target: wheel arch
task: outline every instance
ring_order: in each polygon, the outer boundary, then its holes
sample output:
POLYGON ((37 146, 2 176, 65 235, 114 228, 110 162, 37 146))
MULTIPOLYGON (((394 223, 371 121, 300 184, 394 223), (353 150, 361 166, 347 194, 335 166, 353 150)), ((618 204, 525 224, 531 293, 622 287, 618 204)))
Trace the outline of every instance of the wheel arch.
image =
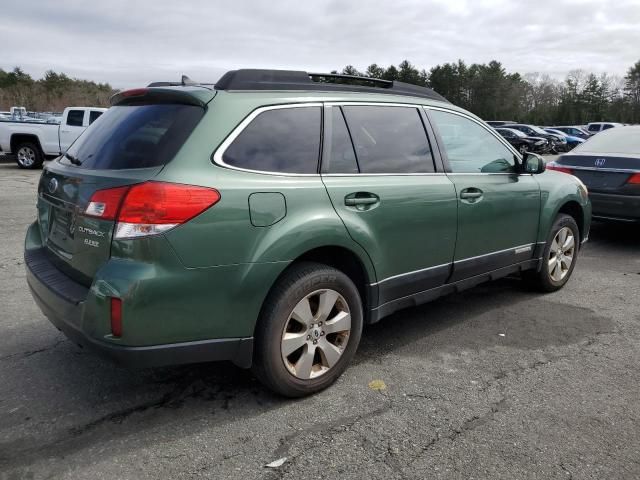
POLYGON ((566 214, 572 217, 575 221, 578 226, 580 237, 580 242, 584 237, 584 227, 585 229, 584 220, 584 211, 581 205, 577 201, 573 200, 567 200, 558 210, 556 216, 559 214, 566 214))
POLYGON ((272 283, 262 302, 259 318, 262 314, 263 309, 272 291, 279 281, 293 266, 303 262, 315 262, 333 267, 347 275, 355 285, 361 297, 365 324, 367 323, 370 310, 377 305, 377 292, 375 274, 368 258, 364 259, 353 250, 342 245, 328 244, 311 248, 297 255, 279 274, 272 283))
POLYGON ((37 135, 31 134, 18 133, 12 135, 10 139, 10 147, 13 154, 17 154, 16 153, 17 146, 23 143, 33 143, 39 148, 41 155, 45 156, 39 139, 37 135))

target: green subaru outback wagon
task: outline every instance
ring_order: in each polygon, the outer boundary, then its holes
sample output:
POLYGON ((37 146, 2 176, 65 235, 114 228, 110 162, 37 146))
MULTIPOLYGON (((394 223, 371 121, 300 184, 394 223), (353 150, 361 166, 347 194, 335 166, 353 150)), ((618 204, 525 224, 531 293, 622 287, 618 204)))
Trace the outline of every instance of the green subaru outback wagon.
POLYGON ((344 370, 357 349, 363 327, 401 309, 517 272, 531 285, 547 293, 561 288, 573 273, 580 247, 588 237, 591 213, 587 190, 575 176, 546 170, 543 158, 530 154, 523 157, 477 117, 451 104, 431 90, 402 83, 295 71, 239 70, 226 73, 216 85, 158 83, 114 95, 111 107, 62 156, 45 166, 38 188, 37 219, 28 230, 24 247, 27 278, 33 297, 49 320, 74 341, 128 365, 146 367, 227 359, 254 372, 269 387, 286 396, 302 396, 329 386, 344 370))

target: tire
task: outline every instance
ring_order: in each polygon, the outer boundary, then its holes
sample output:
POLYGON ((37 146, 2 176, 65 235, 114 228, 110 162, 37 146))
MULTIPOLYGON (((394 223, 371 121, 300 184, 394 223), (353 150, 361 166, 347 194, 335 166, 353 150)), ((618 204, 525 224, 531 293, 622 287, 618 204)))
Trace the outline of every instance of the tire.
POLYGON ((528 284, 535 289, 544 292, 553 292, 562 288, 570 278, 577 261, 580 245, 580 235, 578 227, 573 217, 565 214, 559 214, 556 219, 549 233, 543 254, 542 264, 539 271, 526 271, 523 275, 528 284), (558 240, 562 239, 562 233, 566 233, 564 249, 561 245, 558 254, 558 240), (573 242, 569 244, 569 237, 573 237, 573 242), (570 264, 566 263, 570 257, 570 264))
POLYGON ((16 161, 19 167, 25 169, 34 169, 41 168, 44 160, 44 156, 40 148, 36 144, 29 142, 25 142, 17 145, 15 152, 16 161))
POLYGON ((527 146, 523 144, 523 145, 520 146, 519 149, 518 148, 520 154, 524 157, 525 154, 526 156, 527 150, 527 146))
POLYGON ((319 391, 329 386, 340 376, 354 356, 360 340, 363 323, 362 301, 354 283, 341 271, 323 264, 308 262, 301 262, 290 267, 271 290, 264 305, 256 327, 254 357, 252 369, 256 377, 265 385, 276 393, 289 397, 302 397, 319 391))

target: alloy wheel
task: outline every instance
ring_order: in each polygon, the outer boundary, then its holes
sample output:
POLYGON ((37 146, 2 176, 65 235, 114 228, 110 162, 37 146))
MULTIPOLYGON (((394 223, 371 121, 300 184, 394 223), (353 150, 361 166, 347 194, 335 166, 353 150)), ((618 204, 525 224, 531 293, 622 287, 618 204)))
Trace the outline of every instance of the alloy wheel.
POLYGON ((288 371, 297 378, 304 380, 314 379, 328 372, 341 358, 347 346, 351 329, 351 317, 348 305, 343 296, 335 290, 323 289, 310 293, 297 303, 285 324, 281 341, 281 353, 283 361, 288 371))
POLYGON ((25 167, 31 167, 35 163, 36 159, 36 153, 33 149, 29 147, 23 146, 18 151, 16 154, 17 159, 20 164, 25 167))
POLYGON ((548 262, 548 271, 550 276, 553 281, 558 282, 562 281, 568 274, 574 259, 576 244, 575 237, 572 230, 568 227, 562 227, 553 238, 549 253, 548 262))

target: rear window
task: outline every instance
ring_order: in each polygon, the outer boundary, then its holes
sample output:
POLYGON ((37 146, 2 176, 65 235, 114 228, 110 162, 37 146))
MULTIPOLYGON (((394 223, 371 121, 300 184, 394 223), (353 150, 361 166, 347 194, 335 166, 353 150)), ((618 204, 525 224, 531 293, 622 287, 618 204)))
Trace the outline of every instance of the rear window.
POLYGON ((222 156, 223 162, 227 165, 244 169, 269 172, 310 174, 317 173, 320 148, 321 124, 321 110, 319 106, 280 108, 262 112, 246 126, 224 152, 222 156))
POLYGON ((90 112, 89 125, 90 125, 98 118, 104 113, 101 111, 92 111, 90 112))
POLYGON ((200 107, 187 105, 160 104, 158 105, 126 106, 116 106, 111 108, 101 116, 101 120, 91 125, 72 145, 67 152, 71 159, 65 156, 61 161, 65 163, 75 163, 84 168, 101 170, 106 169, 128 169, 154 167, 166 164, 173 158, 204 114, 204 110, 200 107))
POLYGON ((602 154, 616 154, 637 155, 640 150, 640 127, 620 127, 618 128, 613 128, 592 137, 582 144, 575 148, 572 152, 578 152, 602 154))

